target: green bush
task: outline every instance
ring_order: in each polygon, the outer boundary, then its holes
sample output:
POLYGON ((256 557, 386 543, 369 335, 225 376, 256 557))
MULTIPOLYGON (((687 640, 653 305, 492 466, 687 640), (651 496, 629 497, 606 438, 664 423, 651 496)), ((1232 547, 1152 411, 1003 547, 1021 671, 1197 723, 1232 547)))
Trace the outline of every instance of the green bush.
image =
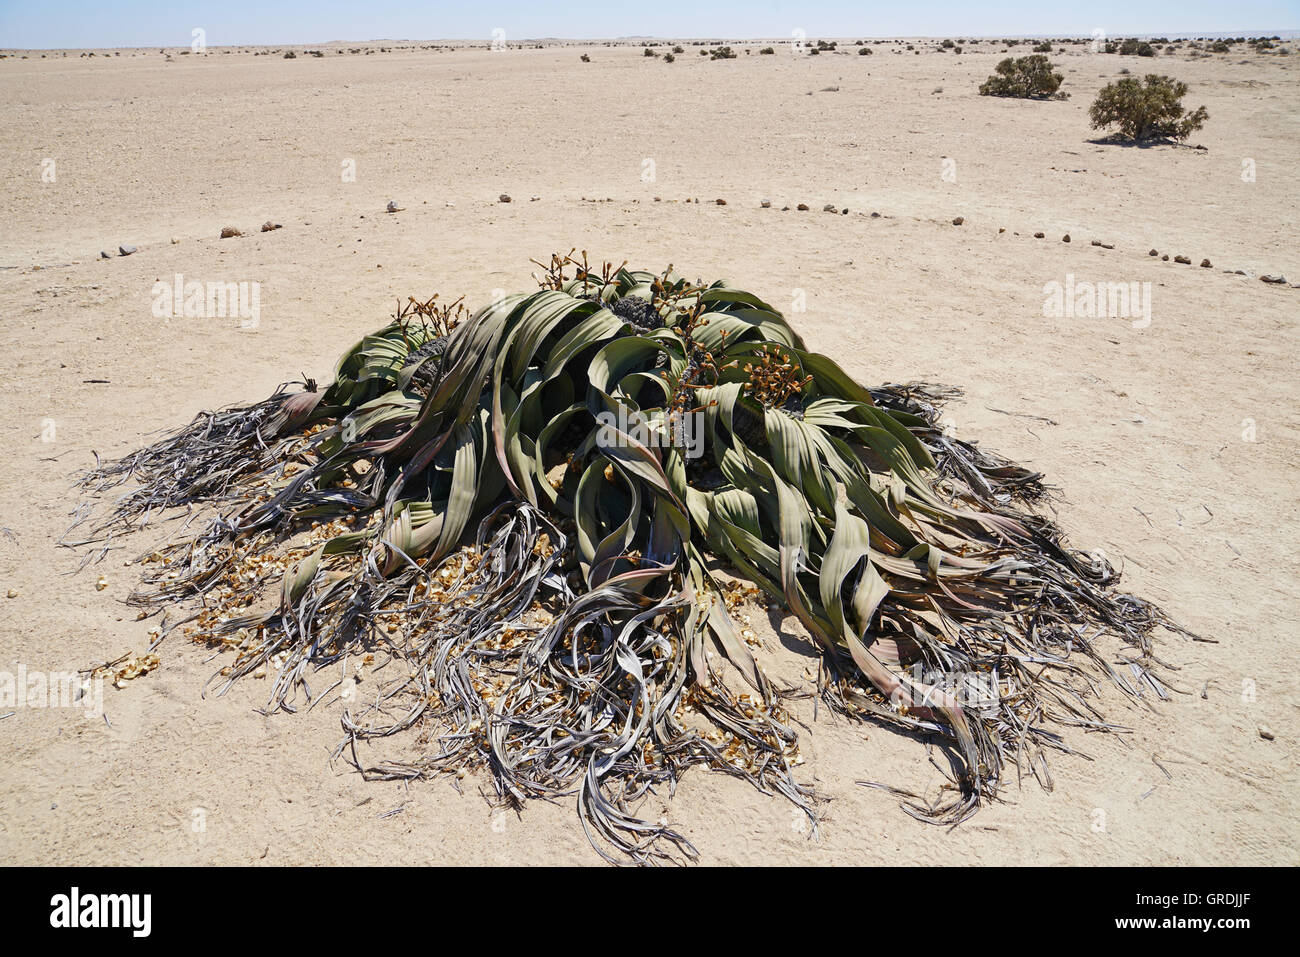
POLYGON ((1148 74, 1143 81, 1130 77, 1109 84, 1101 90, 1089 111, 1092 127, 1100 129, 1114 125, 1123 137, 1136 141, 1164 138, 1181 141, 1200 128, 1209 116, 1204 106, 1186 114, 1180 100, 1189 91, 1186 84, 1166 76, 1148 74))
POLYGON ((759 52, 762 55, 773 55, 775 52, 774 48, 769 46, 761 49, 759 52))
POLYGON ((858 55, 862 56, 867 55, 872 55, 873 51, 869 48, 864 46, 858 50, 858 55))
POLYGON ((1018 58, 1005 58, 997 65, 995 74, 987 79, 978 89, 981 95, 1023 98, 1064 98, 1058 91, 1063 79, 1062 74, 1054 72, 1051 63, 1045 55, 1036 54, 1018 58))
POLYGON ((1038 53, 1048 53, 1052 52, 1051 42, 1045 41, 1037 44, 1033 47, 1033 52, 1038 53))
POLYGON ((671 63, 675 61, 675 56, 671 53, 666 53, 663 58, 665 63, 671 63))
POLYGON ((1135 55, 1147 57, 1151 57, 1155 55, 1155 51, 1150 43, 1142 42, 1135 39, 1126 39, 1120 46, 1118 52, 1122 55, 1135 55))

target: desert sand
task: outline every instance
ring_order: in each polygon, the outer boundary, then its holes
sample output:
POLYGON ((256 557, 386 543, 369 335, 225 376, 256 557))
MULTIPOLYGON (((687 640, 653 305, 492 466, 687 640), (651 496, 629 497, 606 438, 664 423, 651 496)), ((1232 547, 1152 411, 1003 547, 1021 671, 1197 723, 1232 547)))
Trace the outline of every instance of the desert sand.
MULTIPOLYGON (((0 355, 1 436, 0 599, 0 672, 74 670, 148 645, 148 628, 123 601, 138 576, 126 563, 149 543, 129 539, 77 574, 85 552, 57 546, 79 498, 70 481, 94 456, 119 456, 204 409, 260 399, 300 373, 328 382, 337 353, 387 318, 399 298, 440 294, 482 306, 498 291, 532 288, 530 260, 575 247, 612 262, 732 280, 784 309, 809 342, 866 384, 924 378, 967 390, 947 411, 957 433, 1047 473, 1070 541, 1123 565, 1125 585, 1213 643, 1166 636, 1159 647, 1183 693, 1146 711, 1109 694, 1107 713, 1131 735, 1065 735, 1087 757, 1055 756, 1052 792, 1028 779, 954 831, 918 824, 864 780, 932 790, 941 780, 918 739, 875 724, 853 724, 802 703, 804 780, 829 799, 815 840, 789 805, 721 775, 692 771, 675 795, 652 798, 711 864, 1299 864, 1297 632, 1300 291, 1300 57, 1256 55, 1120 57, 1073 46, 1054 56, 1071 98, 1039 103, 977 96, 1004 45, 985 41, 959 55, 880 44, 866 57, 841 40, 840 53, 707 59, 691 45, 670 65, 631 46, 553 44, 540 49, 405 49, 325 56, 237 53, 12 56, 0 61, 0 355), (1211 118, 1186 146, 1126 147, 1091 142, 1087 104, 1121 69, 1177 76, 1211 118), (155 318, 152 287, 174 278, 261 284, 261 320, 155 318), (1044 285, 1074 281, 1151 283, 1151 320, 1044 316, 1044 285)), ((0 860, 9 863, 596 863, 569 800, 505 815, 486 803, 487 780, 371 784, 328 754, 341 736, 336 708, 264 717, 265 683, 245 681, 222 698, 200 693, 220 661, 174 635, 156 671, 104 693, 105 720, 71 708, 17 707, 0 720, 0 860)), ((769 662, 798 678, 816 659, 793 618, 755 616, 769 662)))

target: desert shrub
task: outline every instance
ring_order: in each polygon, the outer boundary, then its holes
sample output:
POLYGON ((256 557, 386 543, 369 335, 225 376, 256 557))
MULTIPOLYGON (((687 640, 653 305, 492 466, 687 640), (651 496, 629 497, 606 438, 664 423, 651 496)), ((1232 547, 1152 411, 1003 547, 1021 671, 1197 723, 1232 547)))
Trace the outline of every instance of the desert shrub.
POLYGON ((1215 53, 1229 53, 1231 48, 1227 42, 1219 41, 1211 45, 1210 50, 1215 53))
POLYGON ((771 46, 763 48, 759 51, 760 55, 774 55, 775 51, 771 46))
POLYGON ((1130 76, 1109 84, 1101 90, 1089 111, 1092 126, 1095 130, 1115 125, 1123 137, 1137 141, 1163 138, 1182 140, 1202 126, 1208 115, 1204 105, 1186 114, 1180 100, 1189 91, 1186 84, 1166 76, 1148 74, 1143 81, 1130 76))
POLYGON ((675 45, 672 49, 672 54, 682 54, 685 50, 679 45, 675 45))
POLYGON ((589 55, 584 53, 580 58, 582 62, 587 63, 591 62, 589 55))
POLYGON ((1120 55, 1134 55, 1150 57, 1155 55, 1155 51, 1150 43, 1142 42, 1131 38, 1124 41, 1119 48, 1120 55))
POLYGON ((995 74, 989 77, 979 88, 979 94, 984 95, 1024 98, 1047 98, 1063 96, 1057 93, 1063 80, 1062 74, 1054 72, 1051 63, 1045 55, 1036 54, 1030 56, 1004 59, 997 65, 995 74))
POLYGON ((952 39, 944 39, 941 44, 941 47, 945 49, 951 49, 956 45, 952 39))
POLYGON ((1052 47, 1050 42, 1044 41, 1044 42, 1037 44, 1032 48, 1034 53, 1048 53, 1052 52, 1052 47))
POLYGON ((644 48, 643 57, 657 57, 658 55, 655 51, 648 47, 644 48))
POLYGON ((666 53, 663 58, 665 63, 671 63, 675 61, 675 56, 671 53, 666 53))
POLYGON ((727 59, 734 59, 738 57, 729 45, 709 50, 709 55, 712 60, 727 59))
POLYGON ((864 46, 858 49, 858 55, 862 56, 867 55, 872 55, 873 51, 869 48, 864 46))
POLYGON ((291 59, 296 58, 296 53, 293 51, 287 51, 282 58, 287 59, 291 59))
MULTIPOLYGON (((407 737, 403 752, 348 757, 367 779, 408 780, 479 771, 495 802, 570 795, 588 838, 606 860, 650 862, 698 854, 643 798, 654 786, 671 795, 690 766, 702 765, 785 797, 812 818, 814 794, 791 774, 797 760, 795 723, 750 648, 749 618, 761 596, 794 616, 823 653, 824 697, 841 715, 925 732, 945 753, 953 792, 928 807, 909 797, 903 808, 915 818, 954 825, 999 796, 1021 755, 1047 784, 1045 754, 1064 725, 1074 736, 1113 729, 1093 699, 1106 676, 1137 705, 1173 680, 1151 647, 1155 628, 1184 631, 1147 600, 1118 592, 1119 574, 1099 552, 1074 552, 1048 513, 1043 476, 952 435, 941 406, 960 390, 924 382, 868 387, 809 346, 773 305, 729 284, 555 256, 535 288, 469 309, 414 300, 339 357, 331 384, 284 385, 261 403, 200 413, 190 425, 117 462, 98 461, 80 485, 103 509, 77 534, 98 543, 183 511, 192 522, 142 562, 132 605, 189 627, 182 637, 223 655, 220 691, 249 675, 266 676, 264 714, 299 711, 329 695, 341 663, 379 658, 357 703, 334 696, 346 736, 340 747, 407 737)), ((785 655, 786 668, 803 668, 807 658, 785 655)))

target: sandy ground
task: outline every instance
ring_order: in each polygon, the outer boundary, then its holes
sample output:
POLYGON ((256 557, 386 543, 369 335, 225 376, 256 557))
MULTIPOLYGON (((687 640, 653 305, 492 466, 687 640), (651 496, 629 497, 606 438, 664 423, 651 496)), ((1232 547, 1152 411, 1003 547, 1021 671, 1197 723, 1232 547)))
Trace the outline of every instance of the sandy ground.
MULTIPOLYGON (((327 381, 336 355, 410 294, 489 299, 495 290, 529 288, 530 259, 575 246, 600 259, 732 279, 786 309, 810 342, 866 383, 925 377, 966 388, 949 412, 959 433, 1043 470, 1063 491, 1058 514, 1074 542, 1124 564, 1127 586, 1218 643, 1163 642, 1183 694, 1147 713, 1111 698, 1112 718, 1137 730, 1126 738, 1066 735, 1092 758, 1055 758, 1053 792, 1030 781, 953 832, 916 823, 861 779, 932 788, 939 780, 917 739, 880 727, 805 716, 803 778, 830 799, 819 839, 812 840, 788 805, 720 776, 695 771, 662 807, 711 864, 738 863, 1297 863, 1297 444, 1298 289, 1253 278, 1269 272, 1300 284, 1300 58, 1248 55, 1145 60, 1072 51, 1055 57, 1073 97, 1063 102, 1004 101, 975 95, 1002 48, 985 43, 962 54, 774 55, 711 63, 691 46, 671 65, 626 48, 515 50, 299 56, 56 57, 0 60, 0 404, 0 596, 0 666, 0 672, 70 670, 147 645, 147 627, 121 602, 134 580, 135 541, 76 575, 80 555, 56 544, 77 501, 69 480, 93 455, 119 455, 204 408, 258 399, 301 372, 327 381), (1192 148, 1098 146, 1085 116, 1095 91, 1123 69, 1164 71, 1186 81, 1211 118, 1192 148), (151 287, 180 273, 189 279, 261 283, 261 323, 153 317, 151 287), (1140 329, 1124 318, 1043 318, 1044 284, 1074 280, 1151 283, 1151 324, 1140 329), (130 258, 97 259, 122 243, 140 247, 130 258), (218 240, 227 224, 246 236, 218 240)), ((336 710, 263 718, 264 685, 251 680, 222 698, 199 696, 215 664, 181 639, 163 644, 161 669, 104 696, 108 723, 73 709, 17 707, 0 720, 0 861, 45 863, 594 863, 570 802, 531 806, 520 816, 495 813, 478 793, 486 781, 370 784, 327 757, 340 735, 336 710)), ((772 656, 802 666, 813 659, 795 624, 759 622, 772 656)))

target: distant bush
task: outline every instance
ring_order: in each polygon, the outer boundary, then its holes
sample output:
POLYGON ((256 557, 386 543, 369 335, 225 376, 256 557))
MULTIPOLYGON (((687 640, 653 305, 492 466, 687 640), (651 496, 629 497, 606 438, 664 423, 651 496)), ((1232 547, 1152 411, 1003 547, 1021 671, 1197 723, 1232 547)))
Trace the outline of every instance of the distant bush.
POLYGON ((587 63, 591 62, 590 55, 583 53, 580 58, 582 62, 587 63))
POLYGON ((1119 52, 1122 55, 1136 55, 1146 57, 1151 57, 1155 55, 1155 50, 1150 43, 1142 42, 1135 39, 1127 39, 1120 45, 1119 52))
POLYGON ((644 48, 643 57, 657 57, 658 55, 655 51, 648 47, 644 48))
POLYGON ((685 50, 679 45, 675 45, 672 49, 672 54, 682 54, 685 50))
POLYGON ((1231 48, 1229 44, 1223 41, 1217 41, 1209 47, 1210 51, 1216 53, 1226 53, 1230 52, 1231 48))
POLYGON ((995 68, 996 72, 979 87, 979 94, 984 95, 1023 98, 1064 98, 1058 91, 1063 79, 1062 74, 1054 72, 1052 65, 1046 55, 1036 54, 1018 58, 1005 58, 995 68))
POLYGON ((952 39, 944 39, 941 44, 941 47, 945 49, 951 49, 956 45, 952 39))
POLYGON ((738 57, 729 45, 717 48, 711 49, 707 52, 712 60, 727 59, 734 59, 738 57))
POLYGON ((1136 141, 1164 138, 1181 141, 1200 128, 1209 116, 1204 106, 1186 114, 1180 100, 1189 91, 1186 84, 1166 76, 1148 74, 1143 81, 1130 77, 1109 84, 1101 90, 1089 111, 1092 128, 1100 129, 1114 125, 1123 137, 1136 141))
POLYGON ((666 53, 663 58, 665 63, 671 63, 675 61, 675 56, 671 53, 666 53))
POLYGON ((287 59, 291 59, 296 58, 296 53, 293 51, 287 51, 282 58, 287 59))
POLYGON ((776 52, 771 46, 760 49, 760 55, 772 55, 776 52))
POLYGON ((1050 42, 1044 41, 1033 46, 1033 53, 1048 53, 1052 52, 1052 47, 1050 42))
POLYGON ((868 47, 864 46, 858 49, 858 55, 862 56, 867 55, 872 55, 873 51, 868 47))

